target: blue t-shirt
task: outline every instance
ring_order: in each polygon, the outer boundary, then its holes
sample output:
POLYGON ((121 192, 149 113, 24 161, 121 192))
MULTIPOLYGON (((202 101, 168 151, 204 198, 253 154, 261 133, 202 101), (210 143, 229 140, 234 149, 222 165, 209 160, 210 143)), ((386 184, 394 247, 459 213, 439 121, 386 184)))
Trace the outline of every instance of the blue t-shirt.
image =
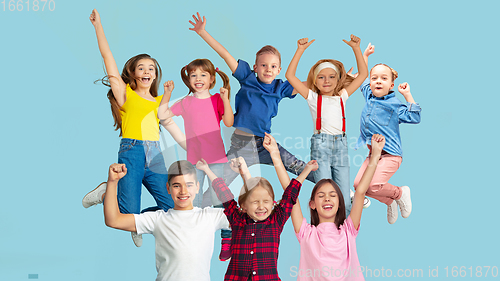
POLYGON ((235 97, 235 102, 234 127, 257 136, 264 137, 266 132, 271 133, 271 119, 277 115, 278 109, 278 104, 283 97, 294 98, 295 95, 292 96, 293 88, 288 81, 284 82, 280 79, 276 79, 270 84, 266 84, 259 81, 247 62, 239 59, 238 66, 233 75, 240 83, 240 89, 235 97))
POLYGON ((399 123, 404 123, 419 124, 421 119, 420 115, 421 109, 418 104, 410 103, 405 104, 400 102, 393 92, 381 97, 373 96, 368 79, 363 82, 360 88, 364 96, 366 103, 362 111, 360 123, 360 134, 355 149, 367 144, 371 144, 371 138, 373 134, 381 134, 387 139, 383 149, 391 155, 402 156, 402 148, 399 127, 399 123))

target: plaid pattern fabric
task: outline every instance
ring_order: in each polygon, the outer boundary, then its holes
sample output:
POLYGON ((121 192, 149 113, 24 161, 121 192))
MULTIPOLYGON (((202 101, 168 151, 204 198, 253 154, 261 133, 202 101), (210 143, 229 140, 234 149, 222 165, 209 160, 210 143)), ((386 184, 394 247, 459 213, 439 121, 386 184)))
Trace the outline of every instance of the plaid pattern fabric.
POLYGON ((248 280, 249 276, 254 280, 280 280, 277 270, 277 262, 280 238, 280 235, 296 201, 301 187, 301 183, 293 179, 283 194, 281 202, 274 208, 274 212, 265 220, 256 222, 245 213, 240 212, 233 195, 226 185, 223 179, 218 178, 211 183, 219 198, 223 203, 225 209, 225 213, 231 225, 232 233, 232 242, 231 247, 232 257, 225 276, 225 280, 248 280))

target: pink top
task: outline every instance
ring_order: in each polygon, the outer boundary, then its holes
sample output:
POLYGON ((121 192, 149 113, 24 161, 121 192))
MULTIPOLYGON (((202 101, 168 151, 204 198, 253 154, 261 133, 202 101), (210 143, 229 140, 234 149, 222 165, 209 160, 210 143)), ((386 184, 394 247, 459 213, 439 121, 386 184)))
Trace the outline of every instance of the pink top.
POLYGON ((187 142, 187 160, 193 164, 195 164, 202 158, 206 160, 208 164, 219 163, 226 163, 227 161, 225 150, 221 135, 220 126, 220 122, 224 113, 224 104, 219 94, 215 94, 209 98, 203 99, 199 99, 193 96, 188 96, 173 105, 171 108, 172 113, 177 116, 181 115, 184 120, 184 124, 187 142))
POLYGON ((295 233, 301 246, 301 252, 298 276, 298 280, 357 280, 364 280, 357 255, 355 239, 358 233, 354 226, 350 216, 349 216, 339 230, 334 223, 325 222, 315 226, 309 225, 304 217, 299 233, 295 233))

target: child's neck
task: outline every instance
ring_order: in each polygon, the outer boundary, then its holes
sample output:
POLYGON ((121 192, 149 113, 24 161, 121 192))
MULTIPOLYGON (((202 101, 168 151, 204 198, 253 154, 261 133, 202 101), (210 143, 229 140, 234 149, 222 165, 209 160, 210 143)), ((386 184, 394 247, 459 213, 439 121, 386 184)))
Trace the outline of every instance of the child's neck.
POLYGON ((337 217, 329 218, 325 218, 319 217, 319 224, 327 222, 330 223, 335 223, 335 218, 337 217))
POLYGON ((194 92, 193 94, 196 98, 201 99, 206 99, 211 97, 211 94, 210 94, 208 89, 200 92, 194 92))
POLYGON ((134 90, 138 95, 143 96, 151 96, 150 91, 150 87, 139 87, 139 86, 134 90))

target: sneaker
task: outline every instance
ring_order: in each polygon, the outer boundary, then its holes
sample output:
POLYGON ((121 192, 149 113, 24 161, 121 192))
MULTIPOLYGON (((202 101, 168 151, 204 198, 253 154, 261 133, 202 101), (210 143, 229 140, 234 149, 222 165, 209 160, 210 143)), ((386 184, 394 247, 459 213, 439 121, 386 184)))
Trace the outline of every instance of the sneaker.
POLYGON ((108 183, 104 182, 100 184, 95 188, 95 189, 85 195, 82 201, 82 205, 86 208, 99 204, 103 202, 102 197, 103 195, 106 191, 107 184, 108 183))
POLYGON ((407 186, 402 186, 401 189, 402 194, 400 198, 401 199, 395 200, 396 202, 399 206, 401 214, 403 218, 407 218, 411 213, 412 209, 412 204, 410 194, 410 188, 407 186))
POLYGON ((231 238, 222 238, 221 245, 221 251, 219 255, 219 260, 222 261, 229 261, 231 258, 231 238))
POLYGON ((395 200, 393 200, 393 201, 389 206, 388 204, 387 213, 387 218, 389 223, 392 224, 393 224, 397 221, 398 217, 397 204, 395 200))
POLYGON ((141 247, 142 245, 142 234, 140 235, 137 234, 137 232, 131 232, 131 234, 133 241, 136 246, 137 247, 141 247))
MULTIPOLYGON (((371 202, 369 198, 365 197, 364 200, 363 207, 364 209, 368 208, 371 204, 371 202)), ((354 194, 355 194, 350 188, 350 194, 351 204, 353 204, 354 198, 354 194)))

